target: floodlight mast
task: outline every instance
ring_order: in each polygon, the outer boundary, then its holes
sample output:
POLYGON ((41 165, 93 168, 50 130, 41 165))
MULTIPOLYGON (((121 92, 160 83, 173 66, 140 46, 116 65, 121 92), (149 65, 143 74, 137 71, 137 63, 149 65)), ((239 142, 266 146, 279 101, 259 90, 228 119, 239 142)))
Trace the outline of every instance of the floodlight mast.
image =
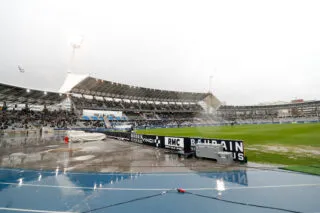
MULTIPOLYGON (((213 90, 212 92, 213 88, 212 86, 213 86, 212 82, 213 78, 213 75, 210 75, 209 78, 209 93, 213 94, 213 90)), ((216 68, 214 68, 214 75, 216 72, 216 68)))
POLYGON ((78 37, 73 37, 75 38, 71 39, 70 44, 73 50, 72 49, 72 53, 70 61, 70 65, 68 71, 68 73, 71 73, 71 71, 70 67, 72 66, 75 56, 76 49, 79 49, 81 47, 83 40, 83 36, 76 36, 78 37))
MULTIPOLYGON (((213 95, 213 89, 212 85, 213 86, 212 82, 213 78, 213 75, 210 75, 209 78, 209 89, 208 93, 212 95, 213 95)), ((207 113, 210 113, 211 110, 210 109, 213 104, 213 100, 211 96, 209 100, 210 104, 210 105, 211 106, 207 105, 207 113)), ((214 70, 214 73, 216 73, 216 67, 214 70)))

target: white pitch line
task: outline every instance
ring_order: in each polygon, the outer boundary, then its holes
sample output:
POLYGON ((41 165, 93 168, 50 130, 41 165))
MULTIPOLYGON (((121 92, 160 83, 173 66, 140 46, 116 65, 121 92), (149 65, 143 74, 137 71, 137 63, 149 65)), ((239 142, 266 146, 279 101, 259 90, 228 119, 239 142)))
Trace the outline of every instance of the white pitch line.
POLYGON ((286 185, 282 185, 266 186, 255 186, 241 187, 237 187, 229 188, 233 190, 242 189, 255 189, 272 188, 277 188, 294 187, 303 187, 316 186, 320 186, 320 183, 316 183, 318 184, 298 184, 286 185))
POLYGON ((30 187, 38 187, 51 188, 55 188, 74 189, 81 189, 98 190, 104 190, 123 191, 163 191, 172 190, 172 188, 120 188, 98 187, 95 189, 93 188, 95 187, 86 187, 68 186, 49 185, 30 184, 23 183, 22 185, 19 185, 19 183, 12 183, 4 182, 0 182, 0 184, 11 185, 18 185, 21 187, 25 186, 30 187))
POLYGON ((36 187, 53 188, 59 188, 76 189, 93 189, 93 187, 85 187, 69 186, 65 186, 51 185, 47 185, 31 184, 24 183, 20 185, 18 184, 20 183, 14 183, 4 182, 0 182, 0 184, 11 185, 19 185, 21 188, 21 186, 36 187))
MULTIPOLYGON (((320 186, 320 182, 319 184, 303 184, 285 185, 279 185, 261 186, 257 186, 239 187, 229 187, 231 188, 226 187, 225 190, 229 190, 248 189, 255 189, 272 188, 282 188, 299 187, 316 186, 320 186)), ((195 191, 197 190, 201 191, 202 190, 217 190, 217 188, 185 188, 185 190, 195 191)))
MULTIPOLYGON (((225 190, 253 189, 274 188, 280 188, 301 187, 320 186, 320 182, 316 184, 303 184, 283 185, 278 185, 262 186, 258 186, 238 187, 230 187, 229 189, 227 186, 225 190)), ((11 185, 18 185, 21 187, 25 186, 30 187, 39 187, 54 188, 75 189, 83 189, 94 190, 94 187, 69 186, 47 185, 31 184, 24 183, 21 185, 18 183, 0 182, 0 184, 11 185)), ((123 191, 163 191, 172 190, 172 188, 121 188, 101 187, 97 187, 96 190, 102 190, 123 191)), ((186 189, 184 190, 195 191, 216 190, 218 189, 216 188, 183 188, 186 189)))
POLYGON ((0 210, 13 211, 26 212, 30 212, 45 213, 74 213, 76 212, 61 211, 57 211, 41 210, 29 209, 13 208, 0 207, 0 210))

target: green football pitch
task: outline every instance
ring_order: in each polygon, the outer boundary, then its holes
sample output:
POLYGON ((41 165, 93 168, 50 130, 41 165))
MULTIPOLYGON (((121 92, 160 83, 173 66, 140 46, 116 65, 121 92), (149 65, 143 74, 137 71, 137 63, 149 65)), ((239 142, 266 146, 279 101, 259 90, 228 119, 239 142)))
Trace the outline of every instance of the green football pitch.
POLYGON ((251 125, 224 126, 202 127, 174 128, 167 128, 143 130, 137 130, 137 133, 144 134, 150 134, 162 136, 191 136, 207 138, 226 139, 236 139, 244 141, 245 153, 249 162, 259 162, 286 165, 296 165, 301 166, 320 165, 320 123, 314 124, 273 124, 251 125))

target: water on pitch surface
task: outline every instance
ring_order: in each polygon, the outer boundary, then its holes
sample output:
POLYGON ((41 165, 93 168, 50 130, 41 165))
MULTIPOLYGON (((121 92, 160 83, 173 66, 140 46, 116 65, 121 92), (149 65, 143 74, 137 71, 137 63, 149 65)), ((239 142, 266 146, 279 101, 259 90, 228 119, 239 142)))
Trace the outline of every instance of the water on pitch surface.
POLYGON ((58 211, 84 212, 114 204, 118 205, 96 211, 99 212, 193 212, 278 212, 273 210, 227 203, 217 200, 195 196, 190 194, 180 194, 173 188, 182 188, 189 192, 234 201, 282 208, 304 212, 317 212, 320 208, 318 200, 320 193, 320 177, 300 174, 277 171, 244 170, 217 172, 183 173, 81 173, 65 172, 58 169, 50 171, 11 169, 0 169, 0 207, 2 212, 29 210, 58 211), (134 199, 157 194, 163 194, 154 197, 121 204, 120 203, 134 199))
MULTIPOLYGON (((96 142, 79 144, 85 151, 75 152, 69 156, 68 152, 59 152, 63 147, 67 147, 63 142, 64 133, 43 137, 28 133, 28 135, 5 135, 0 138, 1 146, 1 165, 8 165, 15 168, 0 168, 0 212, 40 211, 83 212, 115 204, 120 204, 99 210, 95 212, 190 212, 277 212, 277 210, 265 209, 228 203, 207 198, 200 197, 190 194, 178 194, 174 188, 184 188, 186 191, 217 198, 240 202, 288 209, 303 212, 317 212, 320 208, 318 200, 320 193, 320 177, 280 171, 246 170, 236 170, 216 172, 196 172, 198 167, 211 165, 212 162, 203 161, 199 164, 191 159, 180 159, 151 147, 137 146, 126 142, 112 141, 96 142), (96 171, 113 171, 108 173, 74 172, 64 169, 65 160, 69 161, 68 167, 74 167, 81 166, 88 161, 95 162, 99 160, 103 162, 96 171), (124 203, 124 202, 152 195, 160 195, 150 198, 124 203), (49 150, 55 150, 41 159, 39 154, 49 150), (164 163, 167 172, 163 173, 161 167, 164 163), (25 162, 21 162, 23 154, 27 154, 25 162), (168 172, 167 165, 175 172, 168 172), (102 148, 108 150, 100 154, 102 148), (119 152, 118 148, 127 150, 119 152), (26 168, 35 168, 35 170, 30 170, 26 168), (150 173, 150 171, 157 171, 157 173, 150 173), (143 164, 143 167, 134 166, 143 164), (117 161, 121 161, 118 166, 117 161), (18 169, 22 167, 26 169, 18 169)), ((95 164, 89 164, 85 167, 79 167, 84 171, 91 171, 95 164)), ((206 170, 212 171, 212 167, 205 167, 206 170)))

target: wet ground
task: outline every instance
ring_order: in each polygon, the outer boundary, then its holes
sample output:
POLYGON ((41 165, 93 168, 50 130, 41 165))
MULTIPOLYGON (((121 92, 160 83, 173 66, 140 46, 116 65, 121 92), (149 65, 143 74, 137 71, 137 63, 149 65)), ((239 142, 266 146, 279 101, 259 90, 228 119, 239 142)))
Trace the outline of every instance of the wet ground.
POLYGON ((313 213, 319 212, 320 208, 319 198, 320 194, 320 176, 315 176, 275 171, 251 170, 238 170, 219 172, 139 173, 109 173, 67 172, 59 170, 48 171, 13 169, 0 169, 0 212, 51 212, 59 213, 66 212, 149 212, 157 213, 170 212, 176 212, 193 213, 197 212, 252 213, 298 212, 313 213), (182 188, 184 193, 179 193, 176 188, 182 188))
POLYGON ((300 212, 313 213, 320 212, 320 177, 279 170, 270 165, 250 164, 245 166, 237 164, 230 166, 220 165, 213 161, 208 160, 180 158, 175 154, 169 153, 165 150, 129 142, 115 140, 109 138, 103 141, 76 143, 70 145, 63 143, 64 132, 59 132, 55 134, 41 136, 35 133, 12 135, 5 135, 0 137, 0 212, 44 212, 48 213, 81 212, 149 212, 157 213, 170 212, 192 213, 197 212, 230 212, 249 213, 262 212, 266 213, 281 212, 300 212), (178 193, 177 188, 183 188, 184 193, 178 193))
POLYGON ((106 140, 80 143, 65 144, 63 140, 65 132, 60 132, 54 134, 42 136, 36 133, 19 135, 5 135, 0 138, 0 167, 11 168, 22 168, 42 170, 53 170, 57 168, 66 171, 83 171, 106 172, 181 172, 226 170, 234 168, 234 166, 219 165, 215 161, 209 160, 190 158, 178 157, 178 155, 171 153, 167 150, 162 149, 140 144, 108 138, 106 140))

